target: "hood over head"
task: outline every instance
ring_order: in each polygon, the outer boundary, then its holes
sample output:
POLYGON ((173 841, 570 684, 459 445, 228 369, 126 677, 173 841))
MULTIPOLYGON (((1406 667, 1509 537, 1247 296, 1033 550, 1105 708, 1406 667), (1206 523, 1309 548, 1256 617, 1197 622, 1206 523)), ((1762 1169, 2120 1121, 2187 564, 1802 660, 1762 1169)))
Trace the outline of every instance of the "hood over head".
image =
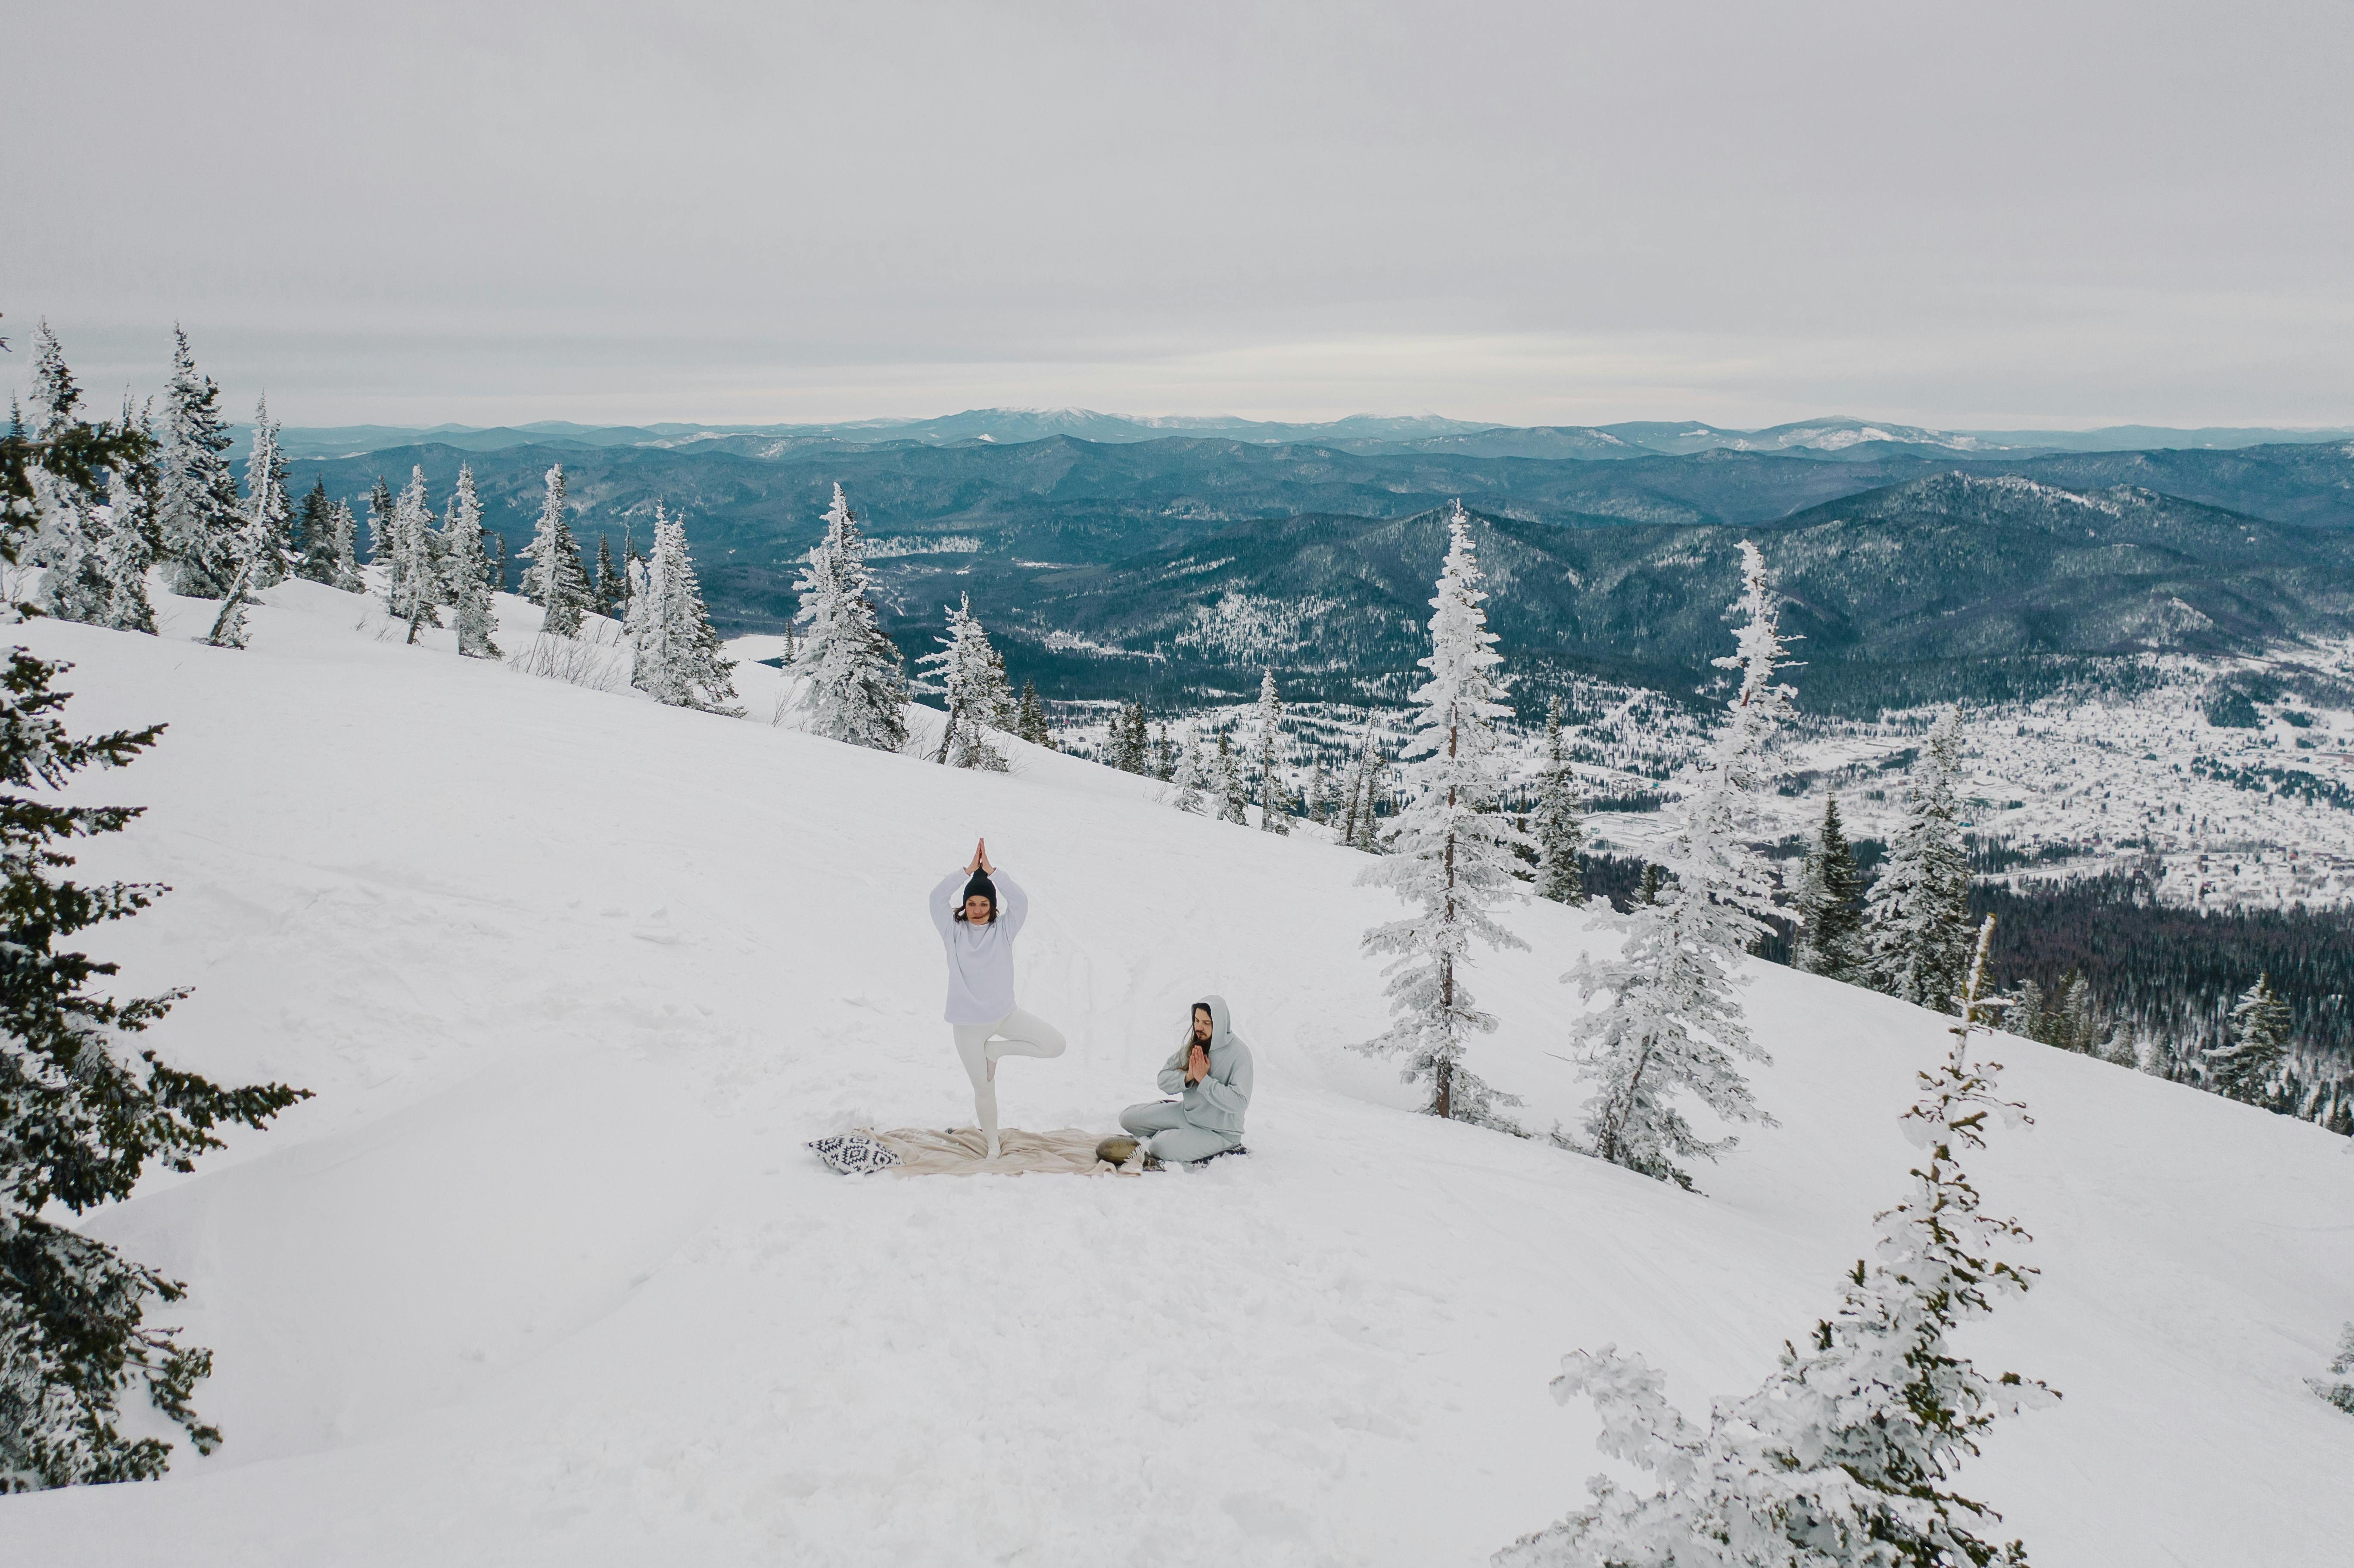
POLYGON ((1213 1035, 1207 1046, 1214 1051, 1227 1040, 1231 1032, 1231 1022, 1228 1005, 1223 996, 1210 995, 1200 999, 1187 1009, 1184 1042, 1193 1040, 1193 1011, 1194 1007, 1206 1007, 1210 1012, 1213 1024, 1213 1035))

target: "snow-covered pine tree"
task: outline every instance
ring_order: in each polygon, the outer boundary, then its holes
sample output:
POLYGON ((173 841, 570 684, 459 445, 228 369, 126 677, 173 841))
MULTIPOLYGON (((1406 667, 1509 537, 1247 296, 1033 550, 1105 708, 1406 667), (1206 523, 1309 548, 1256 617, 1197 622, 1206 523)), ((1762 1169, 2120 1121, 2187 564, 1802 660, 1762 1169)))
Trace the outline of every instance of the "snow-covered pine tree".
POLYGON ((258 401, 254 441, 247 464, 246 531, 252 535, 242 548, 251 550, 250 588, 257 591, 285 580, 294 555, 292 508, 285 484, 289 468, 278 440, 281 425, 269 418, 265 396, 258 401))
MULTIPOLYGON (((43 614, 87 623, 101 619, 108 598, 107 586, 100 571, 97 538, 101 524, 92 514, 98 499, 93 486, 77 483, 37 465, 26 471, 33 497, 34 529, 19 553, 26 563, 44 568, 36 605, 43 614)), ((26 435, 31 441, 54 448, 77 429, 86 429, 80 418, 81 395, 64 359, 61 344, 44 317, 37 324, 29 391, 32 422, 26 435)))
POLYGON ((1177 750, 1170 734, 1168 724, 1164 722, 1159 726, 1152 751, 1152 760, 1148 771, 1150 775, 1165 782, 1173 780, 1178 765, 1177 750))
POLYGON ((1862 973, 1862 880, 1839 815, 1835 796, 1829 796, 1815 843, 1805 858, 1797 904, 1800 927, 1794 961, 1800 969, 1855 984, 1862 973))
POLYGON ((1150 772, 1150 745, 1147 731, 1143 705, 1140 699, 1132 699, 1120 706, 1108 726, 1105 756, 1106 765, 1121 771, 1141 775, 1150 772))
POLYGON ((1015 733, 1024 740, 1050 750, 1058 749, 1052 728, 1034 679, 1025 681, 1019 703, 1015 723, 1015 733))
POLYGON ((395 551, 397 503, 383 475, 376 478, 368 498, 369 565, 385 567, 389 572, 395 551))
POLYGON ((219 410, 217 385, 196 371, 186 332, 175 324, 172 376, 167 388, 156 523, 160 536, 160 554, 173 592, 191 597, 214 598, 226 593, 236 570, 232 543, 239 528, 240 505, 236 481, 225 454, 234 440, 219 410))
POLYGON ((1257 712, 1258 747, 1259 800, 1262 831, 1288 836, 1291 828, 1288 794, 1277 769, 1277 750, 1279 743, 1282 708, 1271 668, 1265 670, 1257 712))
MULTIPOLYGON (((1196 736, 1189 736, 1176 746, 1174 761, 1170 780, 1173 792, 1171 803, 1177 810, 1203 815, 1210 779, 1196 736)), ((1171 750, 1165 727, 1163 733, 1163 750, 1171 750)))
POLYGON ((1539 897, 1573 906, 1584 902, 1585 895, 1578 858, 1584 842, 1579 814, 1580 794, 1567 751, 1564 702, 1557 694, 1548 705, 1544 759, 1540 771, 1532 834, 1537 847, 1538 862, 1534 891, 1539 897))
POLYGON ((2232 1041, 2201 1054, 2209 1086, 2224 1097, 2250 1104, 2265 1104, 2271 1086, 2287 1052, 2291 1016, 2285 1002, 2270 985, 2267 972, 2238 998, 2231 1012, 2232 1041))
POLYGON ((154 632, 143 577, 151 556, 151 521, 146 499, 155 477, 149 461, 154 443, 127 400, 120 425, 89 424, 80 418, 80 398, 56 337, 44 321, 38 328, 32 381, 34 424, 28 430, 11 414, 12 481, 23 493, 10 497, 10 559, 45 567, 35 608, 52 617, 127 630, 154 632))
POLYGON ((461 656, 496 659, 502 656, 493 641, 497 621, 482 547, 482 507, 470 465, 461 465, 455 491, 446 512, 442 561, 461 656))
POLYGON ((1776 596, 1757 549, 1744 540, 1737 652, 1714 662, 1740 672, 1736 692, 1662 853, 1665 870, 1655 902, 1640 903, 1626 916, 1603 916, 1594 923, 1627 933, 1618 955, 1601 962, 1587 955, 1567 976, 1586 998, 1606 991, 1608 1004, 1578 1016, 1572 1036, 1596 1087, 1586 1106, 1586 1128, 1597 1156, 1659 1180, 1691 1184, 1679 1159, 1713 1159, 1732 1139, 1712 1143, 1700 1138, 1671 1101, 1689 1091, 1723 1121, 1774 1123, 1755 1103, 1735 1060, 1767 1061, 1748 1033, 1732 974, 1754 940, 1769 929, 1761 916, 1773 907, 1773 880, 1766 859, 1749 845, 1758 834, 1759 798, 1770 786, 1766 756, 1790 709, 1791 689, 1775 680, 1783 661, 1776 596))
POLYGON ((296 507, 299 558, 295 575, 308 580, 332 585, 334 575, 334 503, 329 499, 323 475, 296 507))
POLYGON ((433 562, 432 516, 420 464, 413 467, 411 479, 393 503, 390 531, 390 561, 386 578, 386 609, 391 619, 408 624, 407 642, 414 643, 420 630, 440 627, 437 605, 441 591, 433 562))
POLYGON ((244 648, 246 604, 257 591, 283 580, 290 551, 289 518, 291 514, 283 484, 286 468, 277 440, 279 427, 269 417, 265 398, 258 405, 253 440, 247 465, 248 492, 241 524, 229 547, 234 570, 220 609, 206 641, 215 647, 244 648))
POLYGON ((799 682, 798 693, 787 711, 806 715, 806 727, 812 733, 853 744, 896 751, 906 744, 906 678, 899 651, 881 627, 872 601, 864 536, 841 485, 835 483, 822 541, 811 550, 795 587, 801 601, 796 621, 807 630, 789 671, 799 682))
POLYGON ((937 667, 938 678, 921 688, 944 698, 946 712, 935 762, 945 765, 953 758, 957 767, 1004 772, 1007 759, 989 744, 989 730, 1007 728, 1015 716, 1013 701, 996 654, 966 595, 949 612, 945 635, 938 640, 938 651, 919 657, 917 665, 937 667))
POLYGON ((1248 826, 1248 791, 1240 760, 1232 748, 1228 732, 1222 728, 1217 731, 1214 757, 1210 761, 1211 785, 1218 809, 1216 814, 1218 820, 1248 826))
POLYGON ((656 504, 653 552, 645 567, 645 599, 633 658, 632 684, 667 705, 733 713, 732 662, 723 657, 721 641, 711 624, 685 540, 683 520, 667 514, 659 500, 656 504))
POLYGON ((2354 1320, 2343 1326, 2335 1358, 2328 1363, 2327 1379, 2307 1379, 2307 1385, 2319 1398, 2349 1414, 2354 1414, 2354 1320))
POLYGON ((1495 1018, 1478 1010, 1462 976, 1474 941, 1501 949, 1526 946, 1494 917, 1497 908, 1523 897, 1514 873, 1525 838, 1495 806, 1505 783, 1494 721, 1509 715, 1508 687, 1487 621, 1470 520, 1458 503, 1447 521, 1450 546, 1432 599, 1431 653, 1417 662, 1430 676, 1412 698, 1419 709, 1415 732, 1404 749, 1409 800, 1397 821, 1394 853, 1359 874, 1359 885, 1389 887, 1412 911, 1405 917, 1370 927, 1361 940, 1365 952, 1393 956, 1384 971, 1393 1026, 1359 1050, 1405 1057, 1404 1078, 1429 1087, 1429 1115, 1509 1128, 1503 1109, 1522 1101, 1490 1086, 1465 1062, 1469 1038, 1496 1029, 1495 1018))
POLYGON ((35 361, 31 375, 29 392, 34 420, 29 431, 33 441, 54 445, 82 422, 79 417, 81 395, 64 360, 61 344, 44 317, 37 323, 35 340, 35 361))
MULTIPOLYGON (((209 1372, 210 1352, 177 1342, 177 1330, 146 1320, 153 1304, 180 1299, 184 1287, 104 1242, 53 1219, 126 1197, 151 1161, 182 1171, 218 1141, 210 1129, 228 1122, 261 1126, 302 1094, 277 1084, 225 1089, 133 1043, 183 992, 121 1001, 87 989, 117 967, 58 946, 86 927, 135 915, 163 889, 125 884, 82 885, 50 878, 74 863, 60 847, 67 840, 120 832, 141 809, 61 803, 55 792, 83 768, 127 765, 156 740, 161 726, 73 738, 61 719, 67 696, 51 686, 67 667, 16 648, 0 655, 0 1492, 154 1478, 167 1467, 173 1445, 163 1436, 122 1435, 122 1396, 135 1390, 205 1453, 221 1439, 189 1406, 195 1385, 209 1372)), ((30 524, 34 470, 82 492, 139 461, 145 443, 138 433, 72 422, 48 440, 14 435, 0 440, 0 559, 13 560, 30 524)))
POLYGON ((578 546, 569 528, 565 473, 559 462, 546 471, 544 504, 532 543, 520 555, 533 563, 524 575, 522 597, 546 609, 543 631, 553 636, 578 637, 584 610, 589 608, 590 592, 578 546))
POLYGON ((1907 1138, 1925 1153, 1905 1201, 1877 1216, 1879 1245, 1847 1274, 1841 1306, 1747 1398, 1716 1401, 1705 1428, 1687 1421, 1665 1398, 1663 1374, 1612 1346, 1567 1357, 1552 1390, 1559 1402, 1586 1395, 1602 1417, 1602 1451, 1659 1478, 1649 1494, 1596 1476, 1589 1505, 1497 1554, 1499 1568, 2024 1568, 2022 1543, 1993 1544, 1976 1534, 1999 1517, 1954 1489, 1956 1473, 1996 1420, 2056 1401, 2046 1386, 2008 1373, 1990 1378, 1956 1352, 1951 1337, 1961 1325, 1988 1316, 1997 1295, 2024 1293, 2035 1273, 1999 1255, 2005 1245, 2028 1239, 2015 1221, 1987 1217, 1958 1155, 1982 1147, 1988 1117, 2024 1121, 2022 1108, 1996 1096, 1999 1065, 1969 1059, 1983 970, 1983 940, 1961 990, 1956 1046, 1936 1071, 1920 1074, 1921 1097, 1903 1119, 1907 1138))
POLYGON ((1374 809, 1383 763, 1374 715, 1369 711, 1356 763, 1349 777, 1340 843, 1371 853, 1382 853, 1374 809))
POLYGON ((1968 912, 1969 866, 1959 838, 1956 791, 1962 760, 1958 707, 1948 705, 1933 726, 1911 776, 1903 820, 1890 845, 1886 863, 1867 895, 1864 941, 1866 981, 1873 988, 1935 1011, 1951 1012, 1969 958, 1973 932, 1968 912))
POLYGON ((596 560, 595 579, 592 588, 592 605, 597 613, 611 618, 619 618, 627 591, 618 576, 610 547, 609 536, 600 532, 596 560))
POLYGON ((332 566, 329 585, 340 590, 357 593, 366 592, 366 587, 356 557, 356 520, 347 503, 338 500, 333 504, 330 526, 332 544, 332 566))

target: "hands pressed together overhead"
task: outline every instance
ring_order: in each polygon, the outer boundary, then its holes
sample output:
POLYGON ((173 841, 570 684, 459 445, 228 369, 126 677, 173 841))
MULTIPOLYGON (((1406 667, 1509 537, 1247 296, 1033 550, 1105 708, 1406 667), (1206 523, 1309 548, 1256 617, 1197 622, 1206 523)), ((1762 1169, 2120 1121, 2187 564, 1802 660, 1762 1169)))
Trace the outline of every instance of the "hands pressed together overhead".
POLYGON ((993 874, 994 868, 988 855, 984 839, 977 839, 975 850, 965 869, 968 874, 977 870, 993 874))

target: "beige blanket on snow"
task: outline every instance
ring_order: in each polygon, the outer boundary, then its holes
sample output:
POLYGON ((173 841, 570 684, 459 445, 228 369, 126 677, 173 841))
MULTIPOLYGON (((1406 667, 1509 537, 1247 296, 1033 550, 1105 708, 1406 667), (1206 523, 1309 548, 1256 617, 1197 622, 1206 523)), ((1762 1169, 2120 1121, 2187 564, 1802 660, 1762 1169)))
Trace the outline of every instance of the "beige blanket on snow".
POLYGON ((995 1160, 985 1159, 986 1139, 977 1128, 941 1131, 902 1128, 871 1134, 899 1157, 900 1163, 890 1171, 894 1175, 1007 1173, 1059 1173, 1089 1175, 1141 1174, 1141 1153, 1122 1167, 1097 1160, 1094 1151, 1105 1135, 1074 1128, 1037 1133, 1011 1128, 1000 1130, 1001 1157, 995 1160))

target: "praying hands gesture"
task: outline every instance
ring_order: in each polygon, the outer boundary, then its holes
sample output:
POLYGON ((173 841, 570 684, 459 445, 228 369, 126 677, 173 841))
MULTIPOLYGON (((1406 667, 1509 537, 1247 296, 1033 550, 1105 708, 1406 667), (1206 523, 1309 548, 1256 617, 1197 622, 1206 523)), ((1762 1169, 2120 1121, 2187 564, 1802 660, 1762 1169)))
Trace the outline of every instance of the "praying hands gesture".
POLYGON ((994 868, 989 858, 984 839, 977 839, 975 851, 965 870, 969 875, 977 870, 993 874, 994 868))
POLYGON ((1198 1084, 1208 1075, 1210 1068, 1205 1047, 1197 1040, 1191 1044, 1184 1071, 1185 1081, 1189 1086, 1198 1084))

